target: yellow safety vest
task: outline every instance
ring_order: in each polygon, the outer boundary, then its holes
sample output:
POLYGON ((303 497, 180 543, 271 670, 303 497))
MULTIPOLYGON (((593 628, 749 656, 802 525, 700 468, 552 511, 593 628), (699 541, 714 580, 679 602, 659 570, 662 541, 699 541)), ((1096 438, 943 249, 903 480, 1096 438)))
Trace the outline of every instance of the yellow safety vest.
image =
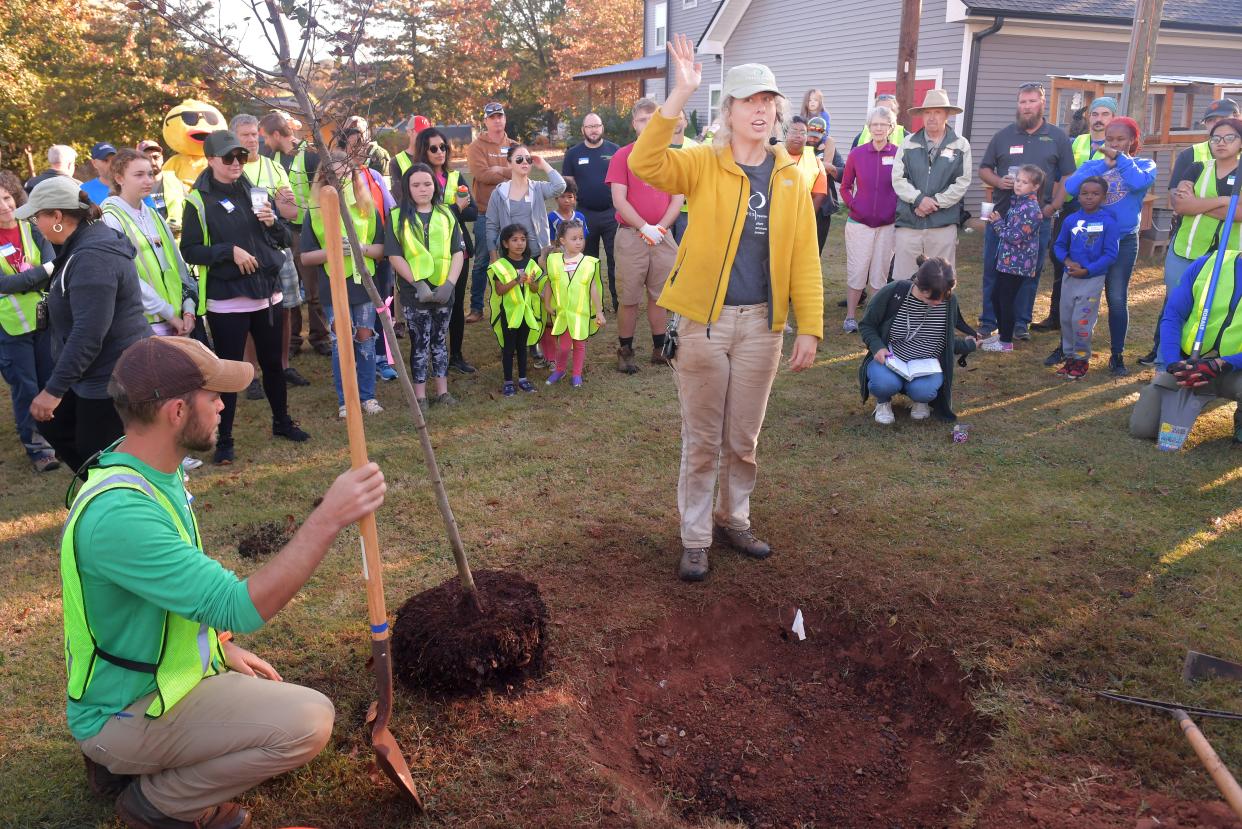
POLYGON ((424 224, 419 216, 410 216, 403 224, 400 208, 393 208, 390 214, 393 229, 397 231, 397 237, 402 246, 404 258, 412 267, 416 281, 427 280, 434 288, 442 285, 447 279, 454 251, 451 250, 452 235, 455 219, 447 209, 438 206, 431 213, 429 241, 424 235, 424 224))
POLYGON ((405 174, 414 163, 408 151, 403 150, 393 157, 397 164, 401 177, 405 174))
MULTIPOLYGON (((888 140, 891 143, 899 146, 907 135, 904 127, 898 124, 894 126, 888 140)), ((869 125, 864 125, 858 141, 857 146, 862 146, 872 141, 872 137, 869 129, 869 125)))
MULTIPOLYGON (((155 216, 155 223, 168 266, 161 270, 158 256, 149 240, 125 210, 111 203, 103 211, 116 217, 124 229, 125 234, 134 245, 137 251, 135 262, 140 278, 154 289, 161 298, 174 307, 176 314, 180 315, 182 308, 183 290, 178 262, 179 250, 172 238, 171 233, 159 217, 155 216)), ((152 323, 163 321, 157 314, 147 314, 147 320, 152 323)))
POLYGON ((1205 164, 1213 159, 1208 141, 1192 144, 1192 156, 1194 162, 1205 164))
MULTIPOLYGON (((1242 315, 1238 314, 1234 306, 1234 296, 1238 251, 1233 250, 1225 252, 1206 327, 1201 354, 1215 353, 1222 357, 1234 356, 1242 353, 1242 315)), ((1192 289, 1195 300, 1192 312, 1183 325, 1181 343, 1183 353, 1189 355, 1192 351, 1204 305, 1214 263, 1214 255, 1203 260, 1192 289)))
MULTIPOLYGON (((344 190, 349 214, 360 243, 370 245, 374 237, 378 210, 383 208, 378 206, 366 216, 360 216, 355 203, 352 187, 346 186, 344 190)), ((315 209, 311 214, 311 223, 314 234, 323 250, 325 243, 325 232, 321 212, 315 209)), ((353 255, 344 257, 345 277, 353 279, 356 284, 361 284, 361 275, 356 273, 353 255)), ((374 265, 368 262, 368 275, 374 275, 374 265)), ((343 218, 339 230, 344 235, 343 218)))
POLYGON ((158 198, 156 191, 151 194, 156 204, 156 208, 167 220, 170 228, 175 234, 179 234, 187 195, 186 187, 175 173, 169 172, 162 172, 157 175, 159 185, 158 198))
POLYGON ((225 659, 215 630, 208 625, 190 620, 172 612, 166 612, 162 642, 156 652, 139 655, 155 662, 110 653, 100 647, 87 616, 76 551, 75 527, 87 505, 100 494, 114 489, 129 489, 145 493, 167 512, 182 539, 202 551, 201 535, 192 512, 193 538, 174 507, 160 491, 132 467, 118 466, 90 468, 85 485, 72 502, 62 538, 60 555, 65 652, 68 697, 76 702, 82 698, 92 681, 97 663, 100 659, 125 669, 154 675, 157 691, 145 714, 149 718, 158 718, 182 699, 205 677, 219 673, 224 669, 225 659))
MULTIPOLYGON (((205 216, 205 207, 200 191, 192 190, 187 195, 186 202, 194 206, 197 214, 201 230, 202 242, 204 246, 210 246, 211 242, 205 216)), ((202 317, 206 311, 206 282, 208 267, 204 265, 192 265, 191 267, 195 273, 199 298, 196 310, 196 316, 202 317)))
POLYGON ((311 182, 306 167, 306 151, 303 147, 297 154, 288 173, 289 182, 298 208, 297 214, 291 223, 299 225, 303 224, 305 220, 305 215, 308 210, 315 214, 319 208, 311 203, 311 182))
POLYGON ((502 256, 490 265, 487 272, 491 286, 490 298, 491 324, 498 341, 503 347, 504 341, 503 327, 519 328, 524 321, 530 330, 527 342, 528 346, 536 344, 542 335, 543 327, 543 308, 540 293, 545 280, 543 272, 532 258, 526 266, 526 274, 535 278, 533 286, 518 285, 502 296, 496 288, 497 284, 510 282, 517 278, 517 271, 510 259, 502 256))
POLYGON ((813 188, 823 168, 821 163, 811 147, 804 147, 801 156, 798 158, 796 166, 806 182, 809 189, 813 188))
POLYGON ((284 186, 289 186, 289 179, 284 169, 271 159, 260 155, 256 160, 246 163, 243 167, 243 173, 253 186, 265 188, 273 199, 276 192, 284 186))
POLYGON ((1094 150, 1090 133, 1085 133, 1076 137, 1072 144, 1073 155, 1076 167, 1080 167, 1087 161, 1091 159, 1098 150, 1094 150))
POLYGON ((446 177, 446 181, 443 194, 443 203, 447 206, 451 206, 456 203, 457 191, 461 179, 461 175, 459 171, 450 171, 446 177))
MULTIPOLYGON (((0 294, 0 326, 10 337, 34 332, 36 327, 36 309, 43 295, 41 291, 29 291, 13 294, 0 294)), ((34 241, 31 225, 26 221, 18 221, 23 257, 32 268, 42 265, 41 251, 34 241)), ((0 273, 14 275, 18 272, 4 257, 0 255, 0 273)))
POLYGON ((556 314, 551 334, 558 336, 568 330, 574 340, 585 340, 599 331, 592 305, 592 286, 597 287, 602 300, 602 285, 599 259, 589 256, 582 256, 573 274, 568 274, 565 267, 563 253, 555 252, 547 257, 548 278, 551 288, 551 305, 556 314))
MULTIPOLYGON (((1186 259, 1196 259, 1218 246, 1222 221, 1206 214, 1191 216, 1183 216, 1173 243, 1174 253, 1186 259)), ((1203 171, 1196 182, 1194 189, 1195 195, 1201 198, 1214 198, 1218 196, 1215 159, 1209 159, 1203 166, 1203 171)), ((1235 223, 1229 233, 1225 245, 1228 250, 1242 250, 1242 235, 1239 230, 1239 225, 1235 223)), ((1240 170, 1235 170, 1232 178, 1236 178, 1240 170)))

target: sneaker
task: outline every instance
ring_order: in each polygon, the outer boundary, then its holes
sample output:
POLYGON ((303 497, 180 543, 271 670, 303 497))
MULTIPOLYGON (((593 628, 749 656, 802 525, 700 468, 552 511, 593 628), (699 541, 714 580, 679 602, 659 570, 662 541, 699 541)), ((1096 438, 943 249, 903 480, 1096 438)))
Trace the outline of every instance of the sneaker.
POLYGON ((461 356, 456 356, 450 362, 450 368, 455 371, 461 374, 471 374, 476 372, 476 368, 469 363, 461 356))
POLYGON ((532 356, 530 359, 534 368, 542 369, 549 368, 551 364, 542 357, 532 356))
POLYGON ((290 367, 283 370, 283 375, 288 385, 302 387, 311 385, 310 381, 300 374, 295 367, 290 367))
POLYGON ((273 420, 272 431, 273 436, 283 437, 294 442, 303 442, 309 439, 310 435, 299 427, 301 426, 290 417, 286 415, 282 420, 273 420))
POLYGON ((549 376, 546 381, 546 385, 552 386, 565 376, 565 372, 558 370, 554 370, 549 376))
POLYGON ((713 537, 716 542, 723 544, 751 558, 760 559, 765 559, 771 555, 772 551, 767 543, 757 538, 749 528, 744 530, 736 530, 719 525, 713 525, 713 537))
POLYGON ((1015 330, 1014 335, 1014 340, 1024 341, 1028 341, 1032 338, 1029 329, 1022 329, 1020 330, 1015 330))
POLYGON ((583 385, 583 379, 581 375, 571 377, 571 385, 574 389, 579 388, 583 385))
POLYGON ((192 471, 199 468, 203 465, 203 460, 191 456, 186 456, 182 461, 181 466, 184 471, 192 471))
POLYGON ((378 400, 372 398, 362 402, 362 409, 366 414, 370 414, 372 415, 382 413, 384 410, 378 400))
POLYGON ((142 793, 138 781, 134 780, 117 797, 115 809, 123 824, 134 829, 245 829, 251 825, 251 817, 247 810, 233 802, 227 802, 208 808, 191 821, 183 821, 172 818, 159 811, 142 793))
POLYGON ((708 549, 704 548, 684 548, 679 562, 678 575, 681 580, 689 582, 700 582, 706 579, 709 569, 708 549))
POLYGON ((1157 361, 1157 353, 1154 348, 1142 357, 1137 360, 1138 364, 1145 367, 1150 367, 1155 365, 1157 361))
POLYGON ((1057 346, 1044 361, 1044 365, 1047 367, 1051 367, 1066 360, 1062 346, 1057 346))
POLYGON ((634 360, 634 351, 632 347, 618 347, 617 352, 618 364, 616 369, 620 372, 631 375, 637 373, 639 369, 634 360))
POLYGON ((230 438, 229 440, 218 440, 213 457, 213 464, 218 465, 231 465, 235 459, 233 442, 230 438))
POLYGON ((467 323, 475 323, 481 321, 483 318, 483 314, 481 310, 471 310, 466 316, 464 320, 467 323))
POLYGON ((877 403, 874 414, 874 418, 877 423, 885 425, 889 425, 894 423, 895 419, 890 400, 890 402, 877 403))
POLYGON ((110 772, 107 768, 83 755, 88 786, 95 795, 102 797, 115 798, 136 778, 131 775, 120 775, 110 772))
POLYGON ((313 350, 320 356, 330 357, 332 354, 332 346, 330 342, 321 342, 312 345, 313 350))
POLYGON ((502 388, 502 394, 506 397, 513 397, 516 393, 516 389, 514 383, 511 381, 505 381, 502 388))
POLYGON ((1060 331, 1060 321, 1059 317, 1050 316, 1041 321, 1030 324, 1030 330, 1038 332, 1060 331))
POLYGON ((913 403, 910 416, 912 420, 926 420, 930 415, 930 407, 928 403, 920 402, 913 403))
POLYGON ((1110 375, 1117 377, 1124 377, 1129 375, 1130 373, 1124 362, 1122 354, 1114 354, 1110 357, 1109 366, 1110 375))
POLYGON ((377 372, 380 379, 385 382, 389 382, 397 379, 398 374, 390 364, 384 362, 377 372))
POLYGON ((846 318, 843 322, 842 328, 845 333, 856 333, 858 329, 857 321, 853 318, 846 318))
POLYGON ((536 391, 534 385, 530 383, 528 379, 524 378, 519 378, 517 384, 520 389, 525 392, 532 393, 536 391))
POLYGON ((983 351, 992 352, 1012 352, 1014 347, 1012 342, 1007 343, 1003 342, 998 339, 990 339, 985 341, 979 348, 983 351))
POLYGON ((347 407, 344 405, 340 405, 338 409, 338 418, 344 420, 347 416, 347 407))
POLYGON ((1089 368, 1089 362, 1086 358, 1073 360, 1073 365, 1070 366, 1068 374, 1070 379, 1077 380, 1081 379, 1086 376, 1089 368))
POLYGON ((36 472, 40 473, 49 472, 60 468, 60 462, 53 453, 47 453, 31 460, 32 465, 36 472))
POLYGON ((457 400, 450 393, 446 392, 431 399, 431 404, 439 406, 452 406, 456 404, 457 400))
POLYGON ((260 400, 264 399, 264 392, 259 379, 255 378, 250 383, 245 392, 246 399, 251 400, 260 400))
POLYGON ((1055 375, 1066 379, 1074 379, 1071 372, 1074 366, 1077 361, 1073 358, 1065 360, 1061 366, 1056 370, 1055 375))

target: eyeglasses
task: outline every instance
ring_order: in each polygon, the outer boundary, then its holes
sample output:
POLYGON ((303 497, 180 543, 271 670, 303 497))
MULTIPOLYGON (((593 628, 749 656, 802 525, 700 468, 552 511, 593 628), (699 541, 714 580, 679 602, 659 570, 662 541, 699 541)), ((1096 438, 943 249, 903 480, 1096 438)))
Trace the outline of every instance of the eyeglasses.
POLYGON ((208 125, 216 125, 220 119, 214 112, 204 112, 188 111, 168 116, 165 120, 166 123, 176 117, 180 117, 186 126, 193 126, 197 125, 200 119, 205 121, 208 125))
POLYGON ((1036 91, 1045 92, 1045 85, 1041 82, 1027 82, 1019 85, 1019 91, 1036 91))
POLYGON ((1210 136, 1208 140, 1209 144, 1214 145, 1230 144, 1237 141, 1242 140, 1242 136, 1240 136, 1236 133, 1231 133, 1227 134, 1210 136))
POLYGON ((532 164, 532 157, 528 156, 515 156, 512 160, 513 163, 518 164, 532 164))
POLYGON ((897 99, 895 95, 891 94, 881 94, 876 96, 875 101, 896 101, 897 99))
POLYGON ((235 163, 242 164, 246 162, 249 153, 245 151, 233 151, 221 157, 222 162, 230 165, 235 163))
POLYGON ((448 147, 444 144, 437 144, 433 145, 428 145, 428 152, 445 152, 448 147))

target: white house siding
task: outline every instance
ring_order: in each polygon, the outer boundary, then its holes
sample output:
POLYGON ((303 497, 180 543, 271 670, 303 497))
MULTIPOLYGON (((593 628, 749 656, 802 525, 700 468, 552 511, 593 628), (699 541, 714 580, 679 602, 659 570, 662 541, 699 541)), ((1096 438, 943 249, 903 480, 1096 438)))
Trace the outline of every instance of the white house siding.
MULTIPOLYGON (((673 21, 671 32, 686 35, 693 42, 697 42, 721 5, 723 0, 697 0, 691 8, 685 8, 685 0, 670 0, 670 15, 673 21)), ((702 56, 703 80, 700 88, 685 106, 687 114, 697 111, 700 128, 707 129, 709 114, 709 93, 712 85, 721 83, 721 61, 716 56, 702 56)))

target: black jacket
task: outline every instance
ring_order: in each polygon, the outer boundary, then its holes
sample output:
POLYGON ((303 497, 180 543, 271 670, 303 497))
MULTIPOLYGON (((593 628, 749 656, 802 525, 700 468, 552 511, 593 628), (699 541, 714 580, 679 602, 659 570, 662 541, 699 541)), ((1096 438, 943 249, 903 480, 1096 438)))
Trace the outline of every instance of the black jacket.
POLYGON ((279 287, 279 273, 284 261, 282 249, 289 246, 290 238, 287 228, 279 220, 268 229, 255 216, 250 203, 249 185, 243 177, 230 186, 217 182, 209 169, 201 174, 194 187, 201 195, 206 211, 206 226, 211 244, 205 244, 197 208, 192 201, 187 201, 183 218, 180 251, 187 264, 207 266, 206 295, 208 299, 219 300, 242 297, 267 299, 279 287), (256 257, 260 265, 253 274, 244 275, 234 261, 233 246, 239 247, 256 257))

